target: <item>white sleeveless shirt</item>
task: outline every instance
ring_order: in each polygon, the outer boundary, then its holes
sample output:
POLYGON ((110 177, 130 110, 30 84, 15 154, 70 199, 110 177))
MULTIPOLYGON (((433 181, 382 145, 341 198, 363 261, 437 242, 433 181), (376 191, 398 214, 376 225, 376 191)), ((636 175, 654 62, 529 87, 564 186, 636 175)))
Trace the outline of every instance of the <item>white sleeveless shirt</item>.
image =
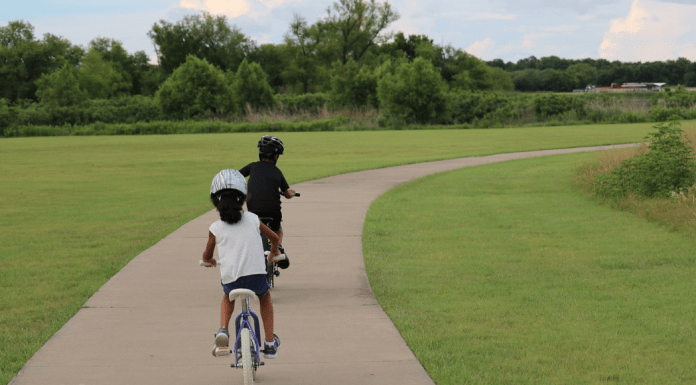
POLYGON ((209 230, 215 237, 221 266, 220 270, 222 283, 227 284, 235 281, 241 277, 258 274, 265 274, 265 257, 260 232, 260 221, 257 215, 249 212, 243 212, 242 219, 238 222, 231 225, 221 220, 217 221, 211 225, 209 230))

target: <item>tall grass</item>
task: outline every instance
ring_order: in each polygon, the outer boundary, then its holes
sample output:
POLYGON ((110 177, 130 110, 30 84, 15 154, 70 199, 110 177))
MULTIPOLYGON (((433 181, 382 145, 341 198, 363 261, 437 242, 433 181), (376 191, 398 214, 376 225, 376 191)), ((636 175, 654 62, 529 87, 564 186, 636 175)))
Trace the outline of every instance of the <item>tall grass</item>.
MULTIPOLYGON (((673 230, 683 232, 691 237, 696 237, 696 184, 686 192, 676 193, 669 198, 644 198, 632 193, 620 198, 605 200, 613 207, 620 210, 634 213, 647 220, 657 222, 673 230)), ((648 153, 648 142, 641 142, 637 147, 625 149, 605 151, 598 153, 596 159, 583 165, 579 170, 577 175, 581 187, 589 193, 593 192, 596 178, 600 175, 606 175, 621 165, 623 161, 648 153)), ((684 129, 684 135, 692 148, 696 153, 696 126, 684 129)))

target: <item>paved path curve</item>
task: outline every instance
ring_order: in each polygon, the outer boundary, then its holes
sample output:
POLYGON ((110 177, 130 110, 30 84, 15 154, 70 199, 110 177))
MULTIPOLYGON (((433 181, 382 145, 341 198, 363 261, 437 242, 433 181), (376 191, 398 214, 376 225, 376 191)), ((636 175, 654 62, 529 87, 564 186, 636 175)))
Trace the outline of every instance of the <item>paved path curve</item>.
MULTIPOLYGON (((352 173, 293 185, 303 196, 284 202, 285 245, 291 258, 292 267, 282 272, 272 293, 276 318, 276 332, 283 341, 278 357, 259 370, 260 384, 384 384, 416 385, 433 383, 373 296, 364 268, 361 237, 364 218, 371 202, 393 187, 421 176, 464 167, 531 157, 606 149, 627 146, 604 146, 507 154, 432 162, 352 173)), ((136 257, 89 299, 83 308, 36 353, 12 381, 10 385, 145 384, 150 385, 233 384, 242 383, 242 372, 228 367, 232 357, 216 358, 211 355, 214 332, 218 329, 220 294, 219 271, 196 266, 206 242, 208 225, 218 218, 214 210, 188 223, 136 257)))

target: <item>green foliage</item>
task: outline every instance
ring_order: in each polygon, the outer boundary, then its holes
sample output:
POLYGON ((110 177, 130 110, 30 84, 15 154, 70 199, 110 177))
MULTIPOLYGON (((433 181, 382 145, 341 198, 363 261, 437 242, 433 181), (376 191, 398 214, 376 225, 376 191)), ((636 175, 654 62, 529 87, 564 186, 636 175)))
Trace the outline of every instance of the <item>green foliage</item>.
POLYGON ((536 96, 534 103, 536 114, 546 117, 558 115, 565 113, 572 110, 583 113, 585 104, 583 99, 574 95, 561 95, 551 93, 553 94, 547 94, 536 96))
POLYGON ((511 77, 508 73, 503 70, 499 68, 491 67, 488 69, 492 84, 491 90, 496 91, 504 91, 509 92, 514 91, 515 85, 511 77))
POLYGON ((184 119, 212 114, 229 113, 234 112, 236 107, 233 99, 233 95, 223 72, 203 59, 199 59, 194 56, 188 56, 185 63, 176 69, 172 74, 161 86, 155 96, 155 100, 165 114, 176 119, 184 119))
POLYGON ((684 137, 678 121, 673 120, 668 124, 661 123, 653 127, 658 131, 649 134, 645 139, 649 142, 649 152, 624 161, 621 165, 607 175, 600 175, 595 180, 595 192, 599 195, 612 198, 617 198, 632 193, 649 198, 658 197, 669 197, 671 193, 678 193, 693 186, 696 182, 696 161, 693 151, 684 137))
POLYGON ((246 36, 237 28, 228 24, 225 15, 213 15, 207 12, 196 15, 188 15, 174 25, 164 20, 154 24, 148 35, 152 40, 156 47, 161 68, 166 74, 170 74, 188 60, 188 56, 192 55, 204 60, 225 71, 235 71, 244 58, 250 51, 252 44, 246 36))
POLYGON ((41 103, 53 107, 62 107, 75 105, 80 103, 87 99, 88 95, 87 91, 81 88, 78 79, 78 70, 66 62, 60 70, 49 74, 44 74, 36 83, 38 88, 36 94, 41 103))
POLYGON ((378 107, 377 88, 378 78, 375 72, 368 67, 359 64, 351 59, 344 66, 338 61, 334 63, 332 74, 332 86, 330 94, 333 107, 362 107, 367 106, 378 107))
MULTIPOLYGON (((465 52, 459 51, 455 53, 451 64, 447 65, 446 72, 443 77, 447 80, 450 76, 449 84, 451 88, 473 91, 482 91, 494 89, 494 81, 491 74, 490 69, 483 61, 465 52)), ((498 78, 502 77, 500 73, 497 73, 498 78)))
POLYGON ((326 107, 330 100, 329 94, 317 93, 312 94, 279 94, 275 96, 277 102, 282 110, 292 112, 306 112, 315 113, 326 107))
POLYGON ((411 63, 403 63, 396 68, 394 75, 387 71, 378 82, 378 96, 386 117, 397 122, 416 123, 431 123, 436 121, 446 112, 446 103, 444 85, 437 71, 430 62, 422 58, 417 58, 411 63))
POLYGON ((34 38, 34 28, 31 24, 21 21, 14 21, 0 28, 0 98, 4 98, 13 103, 23 99, 36 100, 37 81, 44 75, 60 70, 66 62, 76 66, 84 52, 81 48, 71 45, 69 41, 46 33, 41 41, 34 38))
POLYGON ((125 80, 123 72, 118 70, 116 65, 111 62, 103 60, 101 53, 96 49, 91 49, 83 59, 78 78, 82 89, 87 91, 89 98, 94 99, 104 99, 125 94, 131 89, 131 83, 127 80, 125 80))
POLYGON ((516 111, 522 111, 523 107, 518 107, 521 100, 511 95, 495 92, 473 92, 467 91, 455 90, 448 93, 447 97, 448 107, 447 105, 448 115, 451 123, 456 124, 466 123, 472 124, 483 119, 496 111, 500 111, 498 115, 507 115, 508 121, 516 116, 516 111))
POLYGON ((378 3, 374 0, 339 0, 334 2, 332 7, 327 8, 327 15, 322 27, 328 31, 327 41, 336 48, 339 60, 345 65, 351 57, 356 61, 360 61, 370 48, 381 42, 388 40, 391 35, 382 33, 390 24, 399 19, 399 13, 393 8, 389 2, 378 3))
POLYGON ((680 118, 685 118, 682 113, 680 108, 665 108, 659 105, 649 110, 649 114, 650 120, 656 122, 662 121, 663 122, 669 120, 669 118, 673 116, 677 116, 680 118))
POLYGON ((245 58, 239 67, 234 80, 231 89, 237 104, 237 111, 245 111, 248 104, 253 109, 266 108, 270 108, 276 105, 272 90, 267 80, 268 77, 259 64, 255 63, 249 63, 245 58))
POLYGON ((4 137, 69 136, 116 135, 162 135, 185 134, 259 132, 311 132, 334 131, 352 131, 356 129, 347 119, 339 117, 307 122, 288 122, 284 121, 251 123, 231 123, 219 121, 195 121, 191 120, 175 122, 167 121, 158 121, 148 122, 142 121, 125 124, 112 124, 99 122, 78 126, 67 124, 61 126, 55 125, 21 125, 4 129, 4 137))

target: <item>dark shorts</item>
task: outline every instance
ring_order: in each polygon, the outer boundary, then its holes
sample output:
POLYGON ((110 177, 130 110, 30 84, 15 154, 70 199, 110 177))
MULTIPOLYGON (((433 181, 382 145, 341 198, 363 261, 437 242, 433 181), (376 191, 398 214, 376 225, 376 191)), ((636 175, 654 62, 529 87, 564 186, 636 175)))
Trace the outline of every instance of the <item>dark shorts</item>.
POLYGON ((272 231, 276 232, 280 229, 282 220, 282 211, 275 211, 273 212, 254 212, 261 220, 261 222, 267 225, 272 231), (270 225, 265 223, 262 218, 272 218, 270 225))
POLYGON ((230 292, 235 289, 240 289, 240 288, 252 290, 258 297, 261 297, 267 293, 269 289, 269 285, 265 274, 256 274, 258 275, 253 275, 241 277, 237 280, 233 282, 226 284, 222 284, 223 289, 226 295, 229 295, 230 292))

